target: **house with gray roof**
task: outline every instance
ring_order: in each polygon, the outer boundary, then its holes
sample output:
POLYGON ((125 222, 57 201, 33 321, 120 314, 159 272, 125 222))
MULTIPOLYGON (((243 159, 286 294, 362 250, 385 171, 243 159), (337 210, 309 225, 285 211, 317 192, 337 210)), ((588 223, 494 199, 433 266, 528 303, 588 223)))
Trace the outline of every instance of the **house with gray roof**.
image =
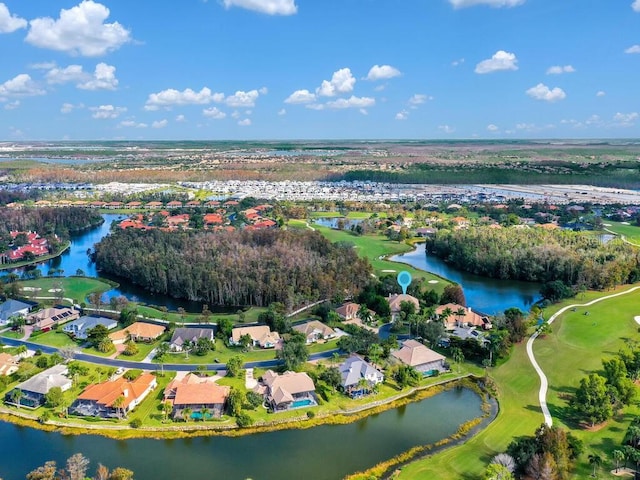
POLYGON ((176 328, 170 342, 170 349, 177 352, 183 351, 185 345, 194 344, 201 338, 206 338, 214 343, 214 338, 215 330, 212 328, 190 328, 186 327, 184 328, 176 328))
MULTIPOLYGON (((36 408, 44 404, 46 395, 53 387, 60 387, 63 392, 72 388, 72 380, 66 376, 68 372, 67 366, 63 364, 58 364, 44 371, 17 385, 14 390, 18 390, 22 393, 19 398, 19 405, 31 408, 36 408)), ((16 404, 13 390, 5 396, 5 403, 16 404)))
POLYGON ((357 355, 352 355, 338 367, 341 375, 341 386, 346 394, 354 398, 371 393, 373 387, 383 382, 384 378, 384 374, 357 355))
POLYGON ((89 331, 99 325, 102 325, 109 330, 116 328, 118 324, 117 320, 99 316, 83 316, 78 319, 68 323, 63 327, 63 331, 76 339, 83 340, 87 339, 89 331))
POLYGON ((24 302, 12 299, 8 299, 8 300, 1 304, 0 305, 0 325, 7 323, 10 317, 18 315, 26 316, 34 305, 29 303, 24 302))

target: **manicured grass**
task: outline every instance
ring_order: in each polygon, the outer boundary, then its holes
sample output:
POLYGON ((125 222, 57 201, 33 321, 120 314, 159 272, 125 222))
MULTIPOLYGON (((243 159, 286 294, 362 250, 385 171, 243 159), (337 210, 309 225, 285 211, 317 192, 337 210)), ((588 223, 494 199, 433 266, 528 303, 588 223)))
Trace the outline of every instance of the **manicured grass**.
MULTIPOLYGON (((601 358, 613 356, 624 343, 624 339, 637 336, 638 326, 633 320, 633 316, 640 315, 640 291, 588 307, 578 308, 576 312, 568 312, 553 323, 553 334, 535 341, 534 351, 538 361, 548 377, 550 386, 548 399, 555 424, 574 427, 567 420, 566 401, 560 399, 562 394, 573 390, 582 378, 592 371, 601 369, 601 358), (588 309, 591 315, 582 315, 588 309)), ((511 358, 501 366, 490 369, 490 374, 496 382, 499 393, 500 411, 495 421, 483 431, 464 444, 412 463, 402 468, 399 479, 427 479, 434 478, 449 480, 479 478, 492 456, 504 451, 513 438, 524 435, 532 435, 543 419, 538 400, 539 379, 527 358, 524 342, 514 348, 511 358)), ((637 406, 625 411, 623 415, 598 432, 571 430, 585 442, 585 452, 580 459, 573 479, 587 478, 591 471, 586 456, 590 453, 599 453, 604 461, 599 478, 615 478, 602 472, 610 470, 610 452, 619 446, 632 414, 639 414, 637 406)), ((543 316, 547 318, 564 306, 576 303, 583 303, 615 292, 591 292, 549 307, 543 316)))
POLYGON ((632 225, 626 225, 620 222, 613 222, 607 221, 603 223, 612 225, 605 228, 621 236, 623 236, 629 241, 636 244, 640 245, 640 226, 632 225))
POLYGON ((343 217, 343 216, 340 212, 334 211, 330 212, 326 211, 328 212, 310 212, 309 216, 312 218, 332 218, 343 217))
POLYGON ((191 354, 187 355, 184 353, 168 353, 163 358, 163 363, 188 364, 206 364, 217 363, 226 364, 230 358, 237 355, 242 355, 244 363, 256 361, 272 360, 276 358, 275 349, 262 349, 256 348, 247 352, 243 352, 241 348, 229 347, 225 346, 223 342, 216 338, 215 350, 203 356, 191 354))
POLYGON ((55 297, 56 293, 48 291, 60 285, 63 290, 62 296, 74 299, 78 303, 82 302, 90 293, 97 292, 104 292, 110 290, 112 286, 96 278, 84 277, 48 277, 35 280, 21 281, 20 283, 21 287, 40 288, 40 290, 31 292, 23 290, 23 294, 27 297, 55 297))
POLYGON ((378 234, 358 236, 346 231, 335 230, 325 227, 314 225, 314 228, 321 233, 332 242, 344 241, 354 243, 359 255, 368 258, 374 269, 374 273, 378 276, 403 270, 409 271, 414 278, 429 280, 438 280, 439 282, 430 287, 439 292, 443 290, 447 282, 443 279, 425 271, 416 269, 408 265, 398 263, 383 259, 383 257, 407 252, 411 250, 411 246, 401 242, 391 241, 384 236, 378 234), (384 272, 385 269, 394 272, 384 272))
POLYGON ((78 347, 79 349, 79 344, 73 340, 65 333, 61 331, 57 331, 53 330, 40 335, 30 337, 29 341, 45 345, 59 348, 68 347, 78 347))
MULTIPOLYGON (((165 319, 168 321, 178 323, 186 322, 191 323, 199 323, 202 317, 201 313, 187 313, 183 316, 174 311, 170 311, 164 312, 154 307, 143 305, 137 305, 138 313, 144 317, 158 319, 165 319)), ((250 307, 244 314, 244 321, 249 323, 258 321, 258 316, 263 312, 267 310, 265 307, 250 307)), ((217 323, 217 318, 228 317, 232 319, 234 323, 241 323, 237 313, 212 313, 209 317, 209 323, 217 323)))
POLYGON ((308 228, 306 220, 302 220, 292 219, 287 222, 287 226, 288 228, 301 229, 306 229, 308 228))

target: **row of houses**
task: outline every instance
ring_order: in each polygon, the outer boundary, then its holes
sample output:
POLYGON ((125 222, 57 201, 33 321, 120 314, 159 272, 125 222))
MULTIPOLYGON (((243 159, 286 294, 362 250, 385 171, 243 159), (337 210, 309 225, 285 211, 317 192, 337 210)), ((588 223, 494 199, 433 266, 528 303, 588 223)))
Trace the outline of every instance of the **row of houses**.
POLYGON ((47 255, 50 253, 50 246, 48 240, 39 236, 39 234, 35 232, 27 232, 11 231, 10 235, 12 239, 12 243, 7 251, 0 253, 0 264, 19 262, 29 255, 33 257, 39 257, 47 255), (25 241, 25 245, 15 245, 15 240, 20 235, 24 236, 25 241))

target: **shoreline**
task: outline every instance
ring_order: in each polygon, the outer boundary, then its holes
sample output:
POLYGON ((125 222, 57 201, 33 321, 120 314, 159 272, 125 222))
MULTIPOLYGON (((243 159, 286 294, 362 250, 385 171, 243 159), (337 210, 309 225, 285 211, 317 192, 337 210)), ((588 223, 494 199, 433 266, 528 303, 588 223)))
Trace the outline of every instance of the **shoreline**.
POLYGON ((234 437, 292 429, 307 429, 325 425, 337 425, 353 423, 367 417, 426 399, 453 388, 461 387, 470 389, 480 396, 485 404, 486 400, 484 393, 477 383, 481 378, 468 374, 461 377, 422 387, 416 387, 390 398, 369 404, 350 411, 334 412, 312 418, 306 416, 280 421, 276 420, 263 424, 258 424, 245 428, 235 426, 218 424, 211 425, 183 424, 164 427, 140 428, 133 428, 128 424, 108 425, 95 425, 69 424, 52 420, 44 423, 40 422, 35 415, 8 409, 4 406, 0 406, 0 420, 17 426, 37 429, 48 432, 56 432, 66 435, 97 435, 117 440, 138 439, 173 439, 218 436, 234 437))

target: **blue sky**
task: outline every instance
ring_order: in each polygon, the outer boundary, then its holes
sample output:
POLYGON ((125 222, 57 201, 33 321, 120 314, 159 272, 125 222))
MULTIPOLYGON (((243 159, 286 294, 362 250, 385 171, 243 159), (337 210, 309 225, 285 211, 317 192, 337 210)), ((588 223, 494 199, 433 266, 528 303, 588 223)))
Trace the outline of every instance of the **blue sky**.
POLYGON ((2 0, 0 4, 0 140, 197 139, 273 139, 418 138, 422 139, 495 138, 640 138, 640 0, 343 0, 35 0, 2 0))

